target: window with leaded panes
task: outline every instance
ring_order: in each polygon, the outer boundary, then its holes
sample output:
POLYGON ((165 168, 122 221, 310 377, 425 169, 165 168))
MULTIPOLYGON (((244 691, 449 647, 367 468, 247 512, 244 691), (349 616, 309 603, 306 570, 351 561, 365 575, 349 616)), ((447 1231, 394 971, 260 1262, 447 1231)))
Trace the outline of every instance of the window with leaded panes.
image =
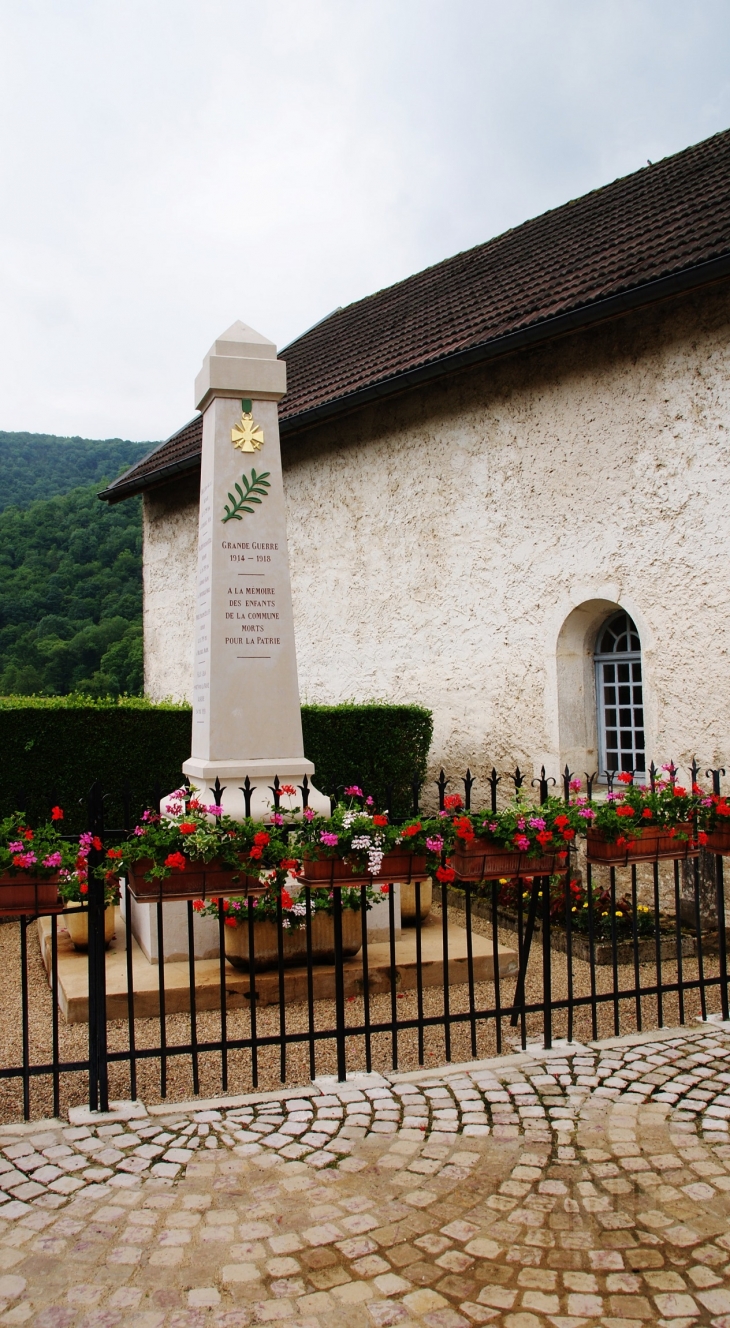
POLYGON ((595 656, 600 774, 603 778, 606 771, 624 771, 643 775, 646 766, 641 642, 635 624, 628 614, 622 611, 613 615, 599 631, 595 656))

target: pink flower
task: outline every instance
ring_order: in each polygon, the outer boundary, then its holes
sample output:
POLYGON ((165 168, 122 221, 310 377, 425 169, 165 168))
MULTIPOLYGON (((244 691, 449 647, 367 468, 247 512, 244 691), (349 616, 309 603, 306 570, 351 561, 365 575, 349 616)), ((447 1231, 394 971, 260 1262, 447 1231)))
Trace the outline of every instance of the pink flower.
POLYGON ((345 796, 363 797, 363 792, 357 785, 353 785, 345 788, 344 792, 345 796))
POLYGON ((366 805, 366 806, 370 807, 374 805, 374 799, 370 796, 368 796, 365 801, 366 805))
POLYGON ((546 823, 544 819, 539 817, 534 817, 529 819, 528 825, 532 828, 538 830, 544 830, 546 827, 546 823))
POLYGON ((426 846, 429 851, 436 853, 441 851, 444 846, 444 839, 440 836, 436 836, 426 839, 426 846))
POLYGON ((55 851, 43 860, 42 865, 47 868, 60 867, 62 860, 62 856, 60 851, 55 851))
POLYGON ((16 856, 14 859, 14 864, 25 868, 29 868, 37 863, 36 854, 31 851, 30 852, 16 856))
POLYGON ((571 779, 569 786, 574 792, 578 792, 581 788, 582 782, 579 778, 571 779))
POLYGON ((8 844, 8 850, 13 853, 22 853, 25 844, 21 841, 16 841, 8 844))
POLYGON ((169 803, 166 810, 169 814, 176 815, 181 814, 184 810, 184 804, 179 802, 175 802, 173 803, 169 803))
POLYGON ((140 826, 136 826, 134 832, 135 836, 142 836, 146 833, 146 829, 140 826))
POLYGON ((523 835, 515 835, 515 843, 518 849, 522 851, 527 851, 531 845, 528 837, 523 835))
POLYGON ((582 807, 578 809, 578 815, 587 820, 591 820, 595 819, 596 813, 591 807, 582 807))
POLYGON ((215 804, 212 804, 205 806, 205 811, 209 814, 215 816, 220 816, 224 814, 224 810, 222 806, 215 804))
POLYGON ((305 819, 309 822, 313 820, 315 816, 315 811, 311 808, 308 807, 303 810, 303 815, 305 819))
POLYGON ((526 822, 524 817, 520 817, 517 821, 517 826, 519 830, 524 830, 526 826, 526 822))
POLYGON ((338 835, 334 833, 324 831, 320 833, 320 842, 327 846, 336 846, 338 843, 338 835))
POLYGON ((282 826, 284 823, 284 818, 282 814, 278 812, 274 812, 271 819, 273 824, 277 826, 282 826))

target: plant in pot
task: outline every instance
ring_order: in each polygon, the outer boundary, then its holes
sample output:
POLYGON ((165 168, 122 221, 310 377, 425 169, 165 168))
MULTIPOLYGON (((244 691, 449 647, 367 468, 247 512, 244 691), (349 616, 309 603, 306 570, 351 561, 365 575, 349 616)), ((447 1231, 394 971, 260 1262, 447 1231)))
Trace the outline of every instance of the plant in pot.
POLYGON ((75 847, 62 838, 59 827, 63 819, 63 810, 59 807, 53 807, 51 821, 33 829, 28 826, 23 814, 17 811, 0 822, 0 916, 35 915, 58 912, 64 907, 59 895, 60 871, 73 871, 77 855, 75 847))
POLYGON ((616 778, 622 786, 620 791, 608 793, 606 801, 594 805, 594 814, 587 836, 587 853, 589 862, 618 866, 659 860, 696 857, 705 838, 709 810, 706 806, 706 796, 697 785, 691 791, 678 784, 667 774, 662 774, 652 786, 634 785, 631 775, 621 771, 616 778))
POLYGON ((302 822, 297 824, 296 837, 297 850, 302 855, 302 880, 309 885, 367 883, 374 879, 389 883, 409 884, 428 880, 440 861, 440 854, 427 847, 435 826, 430 821, 418 819, 396 826, 390 823, 388 812, 375 812, 373 798, 365 797, 360 787, 352 786, 344 790, 346 800, 337 804, 330 817, 316 816, 305 809, 302 822))
POLYGON ((450 866, 457 879, 476 881, 529 876, 550 876, 567 870, 568 849, 583 826, 576 804, 566 805, 562 800, 551 798, 537 808, 519 798, 499 812, 460 812, 446 817, 443 823, 450 853, 450 866))
POLYGON ((698 790, 701 794, 701 804, 705 817, 706 837, 700 832, 698 836, 701 845, 713 852, 725 856, 730 855, 730 807, 725 796, 714 794, 705 794, 702 790, 698 790))
MULTIPOLYGON (((62 869, 60 873, 59 893, 64 902, 64 924, 75 950, 87 950, 89 945, 88 912, 89 871, 88 858, 92 848, 102 850, 101 839, 87 832, 80 836, 73 870, 62 869)), ((119 888, 115 873, 106 867, 97 868, 97 874, 103 879, 105 908, 104 917, 104 938, 107 947, 113 938, 115 925, 115 907, 119 897, 119 888)))
POLYGON ((332 887, 324 886, 309 888, 309 928, 307 924, 307 888, 292 884, 298 865, 296 861, 282 856, 278 869, 268 874, 264 893, 249 898, 236 897, 194 902, 193 909, 206 916, 224 916, 224 941, 226 958, 234 967, 248 971, 261 971, 277 968, 279 963, 279 915, 281 915, 281 943, 282 961, 285 966, 304 965, 307 961, 307 934, 311 935, 311 959, 313 963, 332 964, 335 960, 335 889, 339 891, 342 907, 342 957, 349 958, 358 953, 362 944, 362 908, 369 909, 389 886, 373 887, 368 884, 332 887))
POLYGON ((120 847, 107 850, 105 867, 118 877, 128 877, 131 896, 140 902, 218 897, 226 893, 260 892, 265 888, 260 881, 262 870, 277 863, 277 856, 286 846, 277 831, 250 820, 236 821, 224 815, 220 807, 204 804, 182 788, 164 816, 148 809, 132 834, 120 847))

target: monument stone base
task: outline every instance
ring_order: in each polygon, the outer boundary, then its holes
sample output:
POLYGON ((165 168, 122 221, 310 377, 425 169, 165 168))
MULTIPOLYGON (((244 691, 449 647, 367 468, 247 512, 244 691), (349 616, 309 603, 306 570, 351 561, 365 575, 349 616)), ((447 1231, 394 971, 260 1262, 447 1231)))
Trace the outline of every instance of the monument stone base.
POLYGON ((203 802, 215 802, 215 786, 217 778, 222 790, 220 803, 226 814, 241 821, 247 814, 259 821, 270 815, 274 805, 274 780, 278 775, 279 785, 290 784, 298 790, 296 798, 284 798, 282 807, 302 805, 301 789, 306 775, 308 786, 308 805, 319 815, 330 816, 330 798, 318 790, 310 782, 315 769, 313 763, 304 758, 264 759, 237 761, 211 761, 193 757, 184 762, 182 769, 197 790, 203 802))

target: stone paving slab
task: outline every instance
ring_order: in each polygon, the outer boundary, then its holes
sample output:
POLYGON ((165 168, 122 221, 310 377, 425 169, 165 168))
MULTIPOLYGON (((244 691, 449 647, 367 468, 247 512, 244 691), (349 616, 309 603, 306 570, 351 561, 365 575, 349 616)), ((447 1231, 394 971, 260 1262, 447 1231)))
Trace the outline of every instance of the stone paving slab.
POLYGON ((0 1129, 0 1324, 29 1324, 33 1328, 239 1328, 275 1322, 294 1328, 386 1328, 393 1325, 459 1328, 488 1323, 503 1328, 634 1328, 656 1322, 663 1328, 730 1328, 730 1029, 717 1023, 586 1047, 574 1044, 410 1075, 355 1075, 345 1085, 323 1078, 307 1089, 152 1108, 121 1102, 104 1118, 76 1109, 71 1122, 49 1121, 0 1129))

